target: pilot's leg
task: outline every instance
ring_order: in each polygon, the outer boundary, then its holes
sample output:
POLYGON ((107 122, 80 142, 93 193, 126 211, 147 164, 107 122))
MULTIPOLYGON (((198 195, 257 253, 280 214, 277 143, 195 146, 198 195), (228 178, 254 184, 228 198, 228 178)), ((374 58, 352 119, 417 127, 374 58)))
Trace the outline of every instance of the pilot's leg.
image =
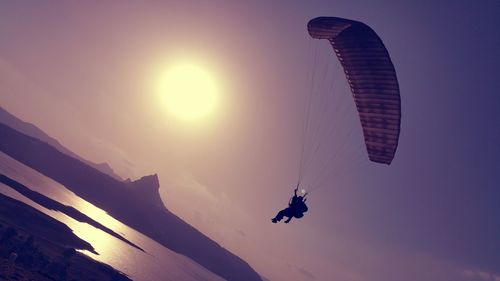
POLYGON ((279 211, 275 218, 272 219, 272 222, 275 223, 282 220, 286 213, 286 209, 279 211))
POLYGON ((283 215, 289 218, 285 221, 283 222, 288 223, 289 223, 293 217, 294 215, 294 210, 292 208, 289 208, 285 209, 285 214, 283 215))

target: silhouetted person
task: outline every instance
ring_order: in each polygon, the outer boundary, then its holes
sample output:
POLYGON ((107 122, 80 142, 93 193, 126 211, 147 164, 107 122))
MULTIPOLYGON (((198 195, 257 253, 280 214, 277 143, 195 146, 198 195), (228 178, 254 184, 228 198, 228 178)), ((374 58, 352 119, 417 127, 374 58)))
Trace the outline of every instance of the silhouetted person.
POLYGON ((297 187, 294 191, 294 196, 290 199, 288 204, 288 208, 279 211, 275 218, 272 219, 272 222, 275 223, 282 220, 286 215, 287 219, 287 220, 283 221, 288 224, 293 217, 298 218, 302 218, 305 212, 307 212, 308 208, 306 204, 305 203, 307 199, 304 197, 308 194, 307 193, 303 196, 298 196, 297 193, 298 188, 297 187))

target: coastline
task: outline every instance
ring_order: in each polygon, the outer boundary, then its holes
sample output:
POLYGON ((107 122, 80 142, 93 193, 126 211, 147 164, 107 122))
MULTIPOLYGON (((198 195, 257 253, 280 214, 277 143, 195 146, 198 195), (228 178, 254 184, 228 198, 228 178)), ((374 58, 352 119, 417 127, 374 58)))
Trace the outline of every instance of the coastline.
POLYGON ((87 250, 97 254, 91 244, 79 238, 64 224, 21 202, 4 195, 0 193, 0 280, 31 280, 35 281, 56 280, 103 280, 130 281, 131 279, 124 274, 103 263, 96 261, 76 250, 87 250))

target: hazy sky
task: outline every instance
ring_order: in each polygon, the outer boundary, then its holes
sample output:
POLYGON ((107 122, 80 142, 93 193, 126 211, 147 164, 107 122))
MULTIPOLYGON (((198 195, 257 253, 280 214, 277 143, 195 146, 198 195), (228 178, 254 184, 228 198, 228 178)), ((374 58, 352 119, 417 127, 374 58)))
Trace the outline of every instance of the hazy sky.
POLYGON ((169 209, 250 263, 258 272, 272 280, 455 280, 500 281, 500 94, 500 1, 217 1, 0 1, 0 102, 2 107, 24 120, 35 124, 79 155, 96 162, 108 162, 121 176, 134 178, 153 173, 159 174, 163 199, 169 209), (327 43, 309 39, 306 23, 315 16, 337 16, 366 22, 379 34, 388 49, 398 74, 402 103, 402 127, 398 151, 392 164, 388 166, 368 162, 364 153, 360 128, 348 87, 339 65, 327 43), (197 63, 212 74, 220 87, 221 103, 212 117, 188 124, 172 117, 158 101, 157 82, 159 74, 175 62, 188 60, 197 63), (269 221, 286 203, 297 180, 305 105, 313 72, 322 83, 315 83, 317 92, 325 92, 333 82, 332 95, 318 98, 318 103, 332 105, 326 119, 315 121, 319 132, 326 131, 316 158, 312 159, 304 181, 305 187, 319 181, 324 184, 309 195, 309 211, 303 219, 276 225, 269 221), (316 73, 326 73, 325 81, 316 73))

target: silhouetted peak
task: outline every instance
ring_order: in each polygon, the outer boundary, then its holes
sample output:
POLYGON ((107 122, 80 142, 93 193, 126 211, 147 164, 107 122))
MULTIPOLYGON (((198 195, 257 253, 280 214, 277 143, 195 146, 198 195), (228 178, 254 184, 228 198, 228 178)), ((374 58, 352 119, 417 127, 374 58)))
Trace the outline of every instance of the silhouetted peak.
POLYGON ((137 180, 133 181, 132 182, 132 183, 136 188, 141 189, 149 189, 158 190, 159 188, 159 179, 157 174, 153 174, 153 175, 144 176, 137 180))
POLYGON ((129 183, 132 187, 133 191, 137 193, 139 197, 137 197, 147 201, 149 203, 158 206, 164 206, 160 196, 159 191, 159 179, 157 174, 152 175, 144 176, 137 180, 133 181, 129 183))

